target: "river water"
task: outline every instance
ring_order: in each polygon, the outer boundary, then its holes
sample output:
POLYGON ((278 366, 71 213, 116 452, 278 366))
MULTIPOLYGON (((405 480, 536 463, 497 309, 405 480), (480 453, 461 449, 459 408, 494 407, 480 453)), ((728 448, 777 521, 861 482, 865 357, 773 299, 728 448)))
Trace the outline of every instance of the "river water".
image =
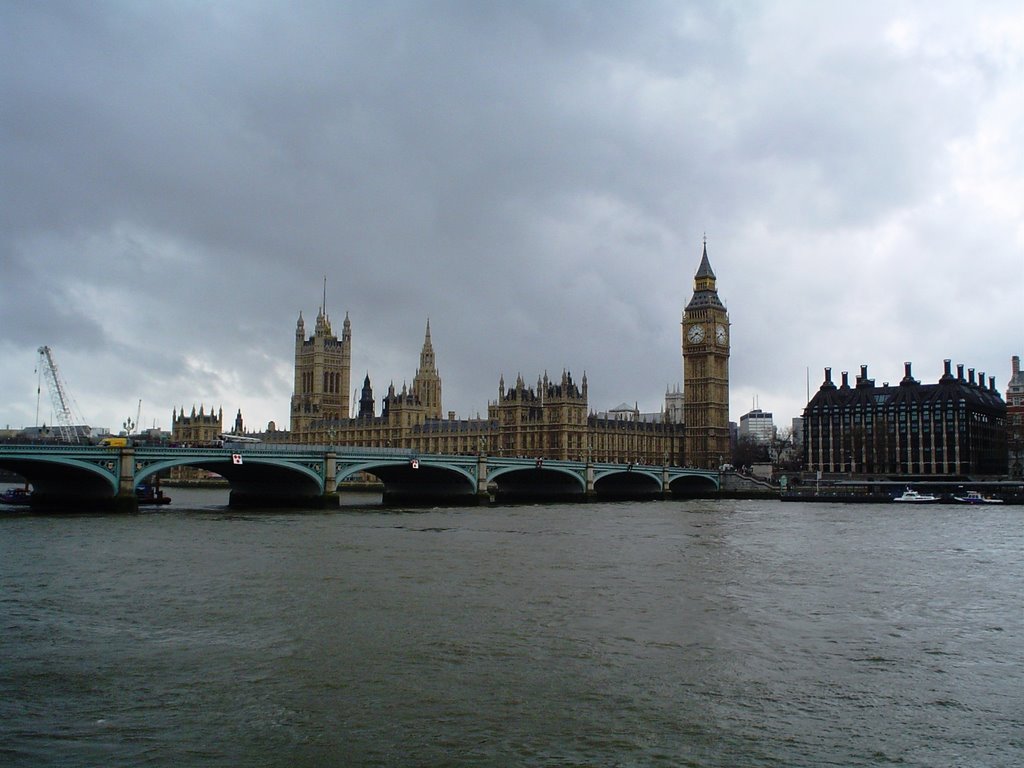
POLYGON ((0 763, 9 766, 1018 766, 1024 764, 1024 536, 1020 509, 718 501, 544 505, 402 511, 350 505, 338 511, 235 513, 221 491, 170 489, 172 506, 131 516, 2 516, 0 529, 0 763))

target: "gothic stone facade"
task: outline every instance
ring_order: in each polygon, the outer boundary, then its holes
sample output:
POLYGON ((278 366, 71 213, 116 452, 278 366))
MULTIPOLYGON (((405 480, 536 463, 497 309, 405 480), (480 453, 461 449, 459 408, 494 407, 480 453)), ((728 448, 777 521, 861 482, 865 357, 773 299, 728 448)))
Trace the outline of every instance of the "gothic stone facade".
POLYGON ((682 448, 682 426, 662 416, 656 420, 643 419, 637 410, 601 417, 589 411, 587 396, 587 378, 585 373, 578 387, 569 372, 563 372, 560 381, 550 380, 546 374, 538 379, 536 388, 527 387, 520 375, 515 386, 506 390, 503 378, 500 382, 498 400, 489 403, 488 416, 496 428, 491 452, 498 455, 648 464, 680 464, 682 448))
POLYGON ((313 335, 305 339, 305 325, 300 311, 295 333, 295 347, 294 388, 291 400, 291 433, 295 441, 306 442, 314 424, 348 418, 350 413, 351 325, 347 313, 344 321, 341 339, 334 335, 325 309, 322 305, 317 316, 313 335))
MULTIPOLYGON (((410 450, 416 453, 463 454, 491 453, 495 455, 546 458, 658 464, 681 462, 682 426, 665 420, 643 420, 638 414, 613 418, 600 417, 588 412, 586 376, 578 387, 569 372, 563 372, 560 380, 550 380, 546 374, 538 379, 536 388, 527 387, 520 376, 515 386, 507 390, 502 377, 497 400, 489 403, 487 418, 456 419, 454 412, 442 417, 441 378, 437 371, 428 322, 419 365, 411 388, 403 385, 400 391, 391 383, 378 416, 369 377, 365 377, 356 418, 345 418, 338 409, 326 412, 310 409, 308 418, 300 407, 300 430, 292 430, 292 441, 310 444, 410 450)), ((296 418, 295 404, 303 405, 302 392, 293 397, 293 425, 296 418)), ((297 352, 296 387, 304 385, 297 352)))
MULTIPOLYGON (((499 386, 499 398, 489 403, 487 418, 457 419, 450 412, 447 418, 433 418, 413 390, 404 387, 397 392, 392 384, 382 402, 382 413, 378 416, 364 409, 356 419, 316 422, 306 433, 307 442, 314 444, 409 450, 415 453, 462 454, 486 454, 537 458, 606 461, 650 464, 679 463, 682 446, 682 426, 662 420, 654 422, 635 417, 603 418, 589 412, 585 393, 566 371, 558 382, 541 377, 536 388, 526 386, 520 377, 515 387, 506 390, 503 381, 499 386)), ((368 378, 364 380, 363 395, 371 403, 372 393, 368 378)))
MULTIPOLYGON (((220 436, 223 432, 223 420, 222 409, 206 413, 202 404, 197 412, 194 404, 190 414, 186 415, 184 408, 172 410, 172 416, 170 442, 174 445, 185 447, 205 447, 220 445, 220 436)), ((170 470, 170 479, 178 481, 192 481, 210 477, 212 473, 193 467, 175 467, 170 470)))
POLYGON ((223 430, 223 421, 222 410, 206 413, 204 405, 200 405, 198 413, 193 405, 190 415, 186 415, 184 409, 172 411, 172 424, 170 441, 174 444, 185 447, 204 447, 217 445, 223 430))

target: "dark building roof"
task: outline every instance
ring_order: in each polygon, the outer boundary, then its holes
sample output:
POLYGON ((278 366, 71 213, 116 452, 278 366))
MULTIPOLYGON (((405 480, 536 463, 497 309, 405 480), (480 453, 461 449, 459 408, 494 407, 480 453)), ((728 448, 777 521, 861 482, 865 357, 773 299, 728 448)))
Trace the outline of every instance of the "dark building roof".
POLYGON ((965 378, 963 365, 957 365, 957 375, 952 374, 950 360, 945 360, 944 373, 936 384, 923 384, 912 376, 911 363, 905 363, 905 374, 897 386, 887 384, 876 386, 874 380, 867 377, 867 366, 862 366, 854 387, 850 386, 847 373, 843 372, 841 385, 837 386, 832 380, 831 369, 826 367, 824 381, 806 407, 805 412, 821 406, 844 406, 857 405, 877 407, 892 405, 964 401, 973 411, 1005 416, 1006 405, 995 386, 994 378, 990 377, 986 383, 984 373, 976 379, 974 369, 969 369, 965 378))

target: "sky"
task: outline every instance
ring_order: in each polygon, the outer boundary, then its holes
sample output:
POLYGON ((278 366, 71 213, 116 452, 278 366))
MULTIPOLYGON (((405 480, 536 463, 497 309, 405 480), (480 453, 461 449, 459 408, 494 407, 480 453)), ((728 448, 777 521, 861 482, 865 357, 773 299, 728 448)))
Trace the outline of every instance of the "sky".
POLYGON ((945 358, 987 374, 1004 394, 1013 355, 1024 354, 1024 5, 1008 2, 540 2, 224 1, 30 3, 15 0, 0 8, 0 428, 52 423, 53 407, 37 372, 39 347, 49 346, 84 422, 118 431, 127 419, 169 430, 172 408, 223 408, 226 428, 239 408, 249 429, 288 427, 296 320, 302 311, 309 333, 322 302, 337 333, 347 312, 352 324, 352 388, 370 375, 378 405, 389 383, 412 383, 428 319, 447 411, 473 418, 497 397, 499 381, 587 373, 590 409, 602 412, 625 402, 659 412, 667 389, 682 385, 680 325, 704 243, 731 321, 731 420, 758 406, 786 428, 821 384, 825 367, 897 383, 907 360, 923 384, 938 381, 945 358))

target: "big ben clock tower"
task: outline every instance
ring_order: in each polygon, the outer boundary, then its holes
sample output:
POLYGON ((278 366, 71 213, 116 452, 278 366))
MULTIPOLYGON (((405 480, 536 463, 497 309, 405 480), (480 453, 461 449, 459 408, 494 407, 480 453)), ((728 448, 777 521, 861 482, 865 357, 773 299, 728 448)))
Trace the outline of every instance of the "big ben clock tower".
POLYGON ((730 346, 728 313, 718 296, 715 276, 708 259, 705 238, 702 258, 694 279, 694 293, 684 311, 682 319, 682 348, 684 384, 685 464, 702 468, 715 468, 729 459, 729 362, 730 346))

